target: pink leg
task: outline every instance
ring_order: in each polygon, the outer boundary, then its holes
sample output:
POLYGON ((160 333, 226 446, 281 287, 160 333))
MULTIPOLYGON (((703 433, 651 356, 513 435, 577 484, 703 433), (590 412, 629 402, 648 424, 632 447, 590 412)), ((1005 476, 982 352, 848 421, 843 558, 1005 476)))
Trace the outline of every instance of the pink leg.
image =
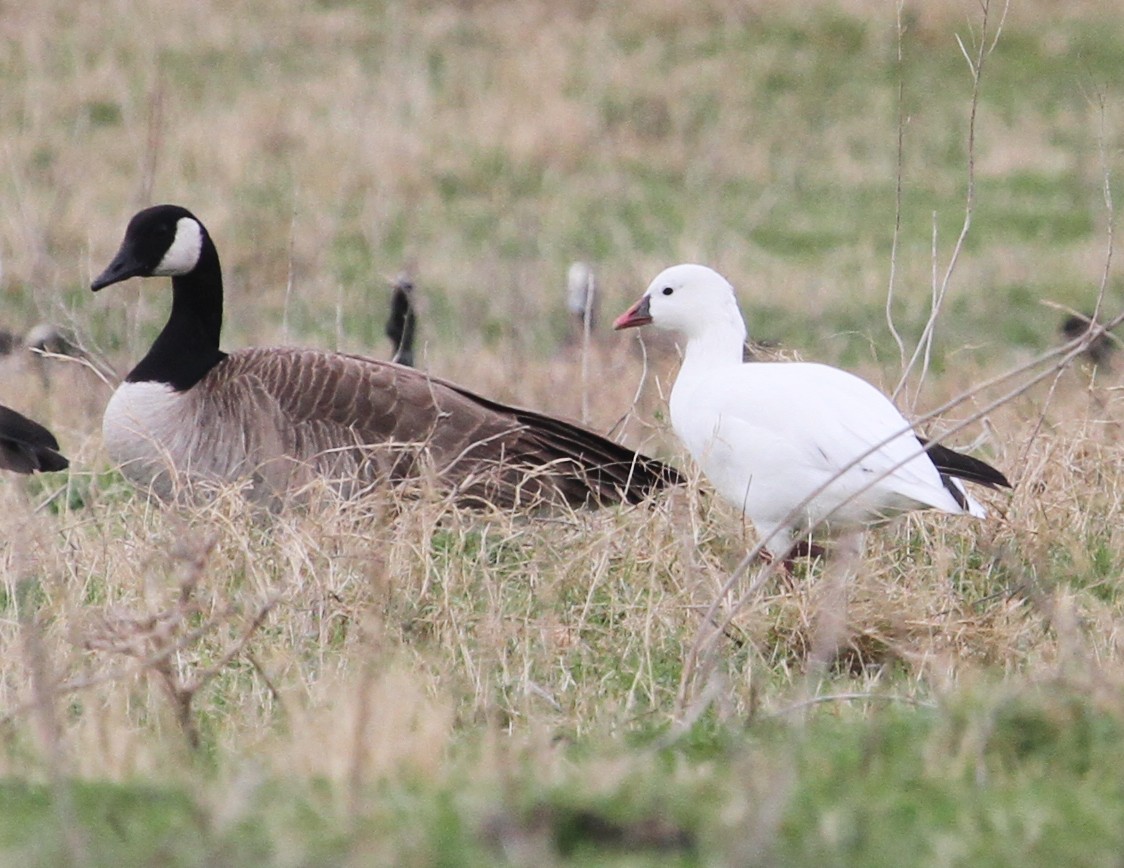
MULTIPOLYGON (((797 541, 792 547, 787 556, 782 563, 786 582, 791 589, 794 574, 795 562, 798 558, 825 558, 827 554, 827 547, 805 539, 797 541)), ((759 555, 760 559, 767 564, 774 561, 776 555, 764 548, 759 555)))

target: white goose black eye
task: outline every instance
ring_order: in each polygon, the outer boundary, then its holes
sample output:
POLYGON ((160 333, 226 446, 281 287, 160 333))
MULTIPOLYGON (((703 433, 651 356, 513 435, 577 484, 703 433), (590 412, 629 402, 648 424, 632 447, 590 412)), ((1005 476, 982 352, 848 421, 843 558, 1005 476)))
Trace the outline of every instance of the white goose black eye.
POLYGON ((665 287, 662 291, 662 295, 668 296, 672 295, 674 291, 672 287, 665 287))

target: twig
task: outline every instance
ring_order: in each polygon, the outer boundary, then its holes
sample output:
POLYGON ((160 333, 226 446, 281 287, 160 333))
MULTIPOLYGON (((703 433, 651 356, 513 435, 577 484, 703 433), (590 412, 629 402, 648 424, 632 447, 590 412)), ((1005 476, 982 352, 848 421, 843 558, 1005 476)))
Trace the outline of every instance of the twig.
POLYGON ((163 143, 164 89, 163 73, 160 62, 156 61, 155 82, 149 94, 146 123, 146 146, 143 156, 140 187, 138 191, 138 208, 152 204, 152 197, 161 149, 163 143))
POLYGON ((274 684, 271 678, 253 652, 247 651, 244 656, 264 682, 278 708, 283 712, 286 710, 280 692, 274 684))
MULTIPOLYGON (((1100 124, 1098 140, 1103 183, 1103 194, 1107 218, 1106 223, 1106 245, 1104 262, 1090 326, 1082 336, 1085 350, 1106 334, 1116 341, 1120 341, 1112 330, 1124 320, 1124 315, 1119 315, 1103 325, 1097 322, 1107 290, 1114 251, 1115 216, 1111 185, 1111 173, 1106 152, 1105 109, 1102 93, 1099 98, 1100 124)), ((1020 457, 1020 464, 1025 463, 1026 458, 1044 423, 1046 412, 1051 403, 1058 380, 1054 380, 1035 425, 1025 442, 1020 457)))
MULTIPOLYGON (((136 660, 134 665, 93 676, 82 677, 51 687, 50 692, 55 699, 105 684, 128 679, 149 670, 156 670, 174 655, 189 647, 212 630, 215 625, 233 612, 228 607, 210 618, 198 627, 150 655, 136 660)), ((231 652, 223 658, 225 666, 247 644, 252 633, 260 627, 269 612, 280 599, 274 598, 267 602, 255 617, 250 626, 231 652)), ((0 717, 0 726, 10 726, 15 718, 36 708, 36 699, 17 706, 0 717)), ((212 667, 213 671, 208 677, 213 677, 221 667, 212 667)))
POLYGON ((595 301, 596 283, 590 271, 586 289, 586 302, 583 312, 583 325, 581 355, 581 420, 582 424, 588 424, 589 412, 589 376, 591 341, 592 320, 595 301))
POLYGON ((290 217, 290 229, 287 252, 287 273, 282 315, 282 340, 287 343, 289 339, 289 314, 294 283, 294 254, 296 227, 298 210, 297 201, 297 193, 294 184, 293 201, 290 217))
POLYGON ((891 243, 889 271, 885 313, 888 328, 899 350, 900 364, 904 370, 906 363, 906 353, 903 340, 894 323, 892 310, 895 287, 897 256, 901 228, 904 154, 904 135, 905 121, 903 55, 903 42, 904 30, 902 20, 902 12, 904 0, 900 0, 896 5, 896 23, 898 86, 897 150, 896 157, 894 226, 891 243))
POLYGON ((263 625, 266 618, 279 601, 279 597, 272 597, 264 603, 252 621, 244 630, 240 639, 220 658, 218 662, 194 677, 189 686, 190 691, 194 692, 203 687, 206 683, 219 674, 234 659, 240 654, 249 642, 255 632, 263 625))
POLYGON ((88 865, 89 845, 78 818, 71 792, 64 773, 64 756, 61 728, 54 702, 56 698, 50 688, 52 678, 47 653, 42 641, 42 625, 27 602, 28 590, 33 584, 29 579, 21 579, 17 586, 17 594, 24 599, 18 607, 25 659, 31 678, 32 699, 27 703, 28 707, 34 709, 47 766, 55 810, 67 849, 68 860, 71 865, 88 865))
POLYGON ((59 353, 33 347, 28 348, 30 352, 45 359, 82 365, 94 373, 102 383, 111 389, 115 389, 120 382, 121 377, 106 360, 81 346, 74 346, 76 354, 59 353))
POLYGON ((637 334, 636 341, 640 348, 642 365, 640 378, 632 400, 627 410, 609 429, 606 436, 614 437, 614 432, 623 427, 634 414, 634 409, 639 401, 648 378, 649 372, 649 364, 646 346, 643 340, 637 334))
MULTIPOLYGON (((967 142, 967 177, 964 216, 959 234, 941 280, 933 279, 933 295, 930 314, 914 351, 891 395, 891 399, 896 402, 902 393, 919 360, 924 359, 910 408, 915 405, 928 372, 932 344, 938 319, 972 222, 975 205, 975 153, 976 125, 984 61, 995 48, 1006 16, 1009 0, 1005 4, 994 38, 988 44, 987 35, 991 0, 984 0, 981 4, 982 17, 981 32, 975 57, 970 56, 961 38, 957 35, 957 42, 968 63, 972 77, 972 96, 970 105, 967 142)), ((934 247, 934 270, 936 267, 936 222, 934 213, 933 243, 934 247)))
POLYGON ((938 707, 937 703, 912 697, 899 695, 861 692, 850 692, 845 693, 818 695, 796 702, 776 711, 763 715, 764 720, 779 718, 811 706, 831 702, 870 701, 878 701, 890 703, 901 703, 926 708, 934 709, 938 707))

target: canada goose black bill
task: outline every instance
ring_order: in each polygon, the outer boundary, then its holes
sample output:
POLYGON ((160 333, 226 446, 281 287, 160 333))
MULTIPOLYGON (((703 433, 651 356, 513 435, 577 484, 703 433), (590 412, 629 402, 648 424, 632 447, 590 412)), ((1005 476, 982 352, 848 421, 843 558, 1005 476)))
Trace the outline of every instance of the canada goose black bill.
POLYGON ((65 470, 70 463, 61 453, 58 441, 50 431, 38 423, 7 407, 0 405, 0 468, 24 474, 65 470))
POLYGON ((251 481, 253 495, 271 501, 317 478, 326 479, 344 497, 354 496, 376 485, 432 476, 462 504, 519 507, 561 502, 576 505, 640 501, 652 491, 682 479, 674 468, 636 453, 576 424, 487 400, 453 384, 395 364, 356 355, 303 349, 257 348, 224 353, 219 347, 223 308, 222 276, 217 250, 202 223, 182 206, 162 205, 142 210, 131 219, 119 252, 92 285, 94 291, 134 276, 171 276, 173 301, 169 319, 150 349, 112 396, 104 414, 103 433, 109 454, 135 484, 165 498, 176 495, 183 483, 251 481))

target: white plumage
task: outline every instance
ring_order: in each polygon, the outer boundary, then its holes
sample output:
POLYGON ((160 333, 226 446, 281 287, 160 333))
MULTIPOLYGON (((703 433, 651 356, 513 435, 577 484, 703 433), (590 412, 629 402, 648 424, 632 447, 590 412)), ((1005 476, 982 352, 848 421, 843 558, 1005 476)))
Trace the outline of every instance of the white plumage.
MULTIPOLYGON (((705 266, 686 264, 666 269, 652 282, 642 298, 613 324, 618 329, 648 324, 680 333, 686 340, 684 359, 670 397, 671 426, 717 491, 745 513, 772 552, 786 552, 798 538, 814 531, 835 535, 855 531, 913 509, 931 508, 983 517, 986 511, 965 492, 959 481, 943 475, 895 406, 871 384, 840 369, 813 363, 742 363, 742 349, 747 331, 732 287, 722 276, 705 266)), ((977 461, 942 448, 943 457, 955 464, 969 462, 978 480, 991 485, 1007 484, 1001 473, 977 461)))

